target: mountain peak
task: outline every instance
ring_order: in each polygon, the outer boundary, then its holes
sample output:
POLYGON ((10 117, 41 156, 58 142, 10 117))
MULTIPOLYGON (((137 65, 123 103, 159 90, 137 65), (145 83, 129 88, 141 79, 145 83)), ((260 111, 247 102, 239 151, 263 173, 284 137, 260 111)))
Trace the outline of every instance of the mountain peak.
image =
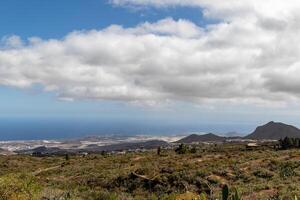
POLYGON ((300 137, 300 130, 297 128, 293 126, 279 122, 276 122, 272 121, 264 125, 260 126, 257 127, 254 132, 244 138, 249 139, 268 139, 277 140, 281 138, 288 137, 300 137))

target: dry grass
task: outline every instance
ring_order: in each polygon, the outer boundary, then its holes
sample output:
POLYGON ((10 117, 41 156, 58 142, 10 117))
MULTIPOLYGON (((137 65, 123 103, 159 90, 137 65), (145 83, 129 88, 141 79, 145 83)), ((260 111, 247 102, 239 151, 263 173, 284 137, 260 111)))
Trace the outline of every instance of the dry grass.
POLYGON ((251 151, 242 151, 241 145, 224 145, 213 148, 206 148, 205 153, 201 150, 194 154, 187 154, 179 155, 170 150, 162 151, 162 155, 158 156, 155 151, 142 153, 131 153, 124 155, 106 155, 70 156, 70 160, 66 161, 64 157, 35 157, 22 155, 6 156, 0 156, 0 199, 88 199, 169 199, 192 199, 204 192, 213 199, 220 198, 220 191, 224 183, 239 189, 245 199, 294 199, 295 195, 300 195, 300 187, 299 183, 300 177, 300 150, 275 151, 271 149, 251 151))

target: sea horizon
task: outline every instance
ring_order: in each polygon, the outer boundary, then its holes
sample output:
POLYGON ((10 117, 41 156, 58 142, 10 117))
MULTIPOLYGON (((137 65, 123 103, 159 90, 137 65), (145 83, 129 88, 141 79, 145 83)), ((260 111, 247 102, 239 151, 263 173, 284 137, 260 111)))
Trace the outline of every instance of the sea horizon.
POLYGON ((58 140, 80 138, 91 136, 143 136, 141 135, 158 136, 185 135, 196 133, 213 133, 221 135, 231 132, 236 132, 240 136, 242 136, 252 132, 256 126, 255 124, 233 123, 200 123, 192 122, 191 123, 183 122, 150 120, 146 121, 138 120, 109 120, 103 119, 57 118, 1 118, 2 122, 0 125, 0 141, 32 140, 58 140))

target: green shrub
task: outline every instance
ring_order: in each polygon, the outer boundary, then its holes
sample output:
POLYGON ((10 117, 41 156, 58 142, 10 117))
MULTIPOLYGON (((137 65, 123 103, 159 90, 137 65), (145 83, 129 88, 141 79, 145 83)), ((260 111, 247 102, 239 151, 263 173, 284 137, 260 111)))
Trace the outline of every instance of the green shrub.
POLYGON ((197 153, 197 148, 196 147, 192 147, 190 151, 190 153, 194 154, 197 153))
POLYGON ((229 188, 226 184, 222 189, 222 200, 242 200, 242 198, 237 189, 235 187, 231 193, 230 192, 229 188))
POLYGON ((280 170, 279 174, 281 178, 292 177, 290 176, 295 176, 296 174, 294 170, 295 167, 290 163, 288 162, 289 163, 285 163, 280 166, 280 170))
POLYGON ((199 177, 203 178, 209 175, 209 172, 208 171, 203 169, 204 170, 200 170, 196 171, 196 172, 195 176, 199 176, 199 177))
POLYGON ((175 152, 179 154, 185 154, 189 152, 189 147, 188 146, 184 144, 180 144, 178 148, 175 149, 175 152))
POLYGON ((268 179, 272 178, 274 175, 274 174, 267 170, 263 169, 259 169, 253 172, 253 174, 257 177, 261 178, 268 179))

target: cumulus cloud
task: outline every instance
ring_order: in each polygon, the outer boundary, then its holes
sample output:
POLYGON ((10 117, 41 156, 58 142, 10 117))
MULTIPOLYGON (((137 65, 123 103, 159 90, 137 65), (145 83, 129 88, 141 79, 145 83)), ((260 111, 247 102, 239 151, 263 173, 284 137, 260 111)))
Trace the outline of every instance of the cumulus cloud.
POLYGON ((148 6, 163 7, 174 6, 197 7, 201 7, 205 12, 208 16, 220 17, 230 19, 242 17, 259 13, 271 17, 276 17, 281 18, 277 15, 290 15, 290 11, 296 12, 299 7, 299 2, 296 0, 288 0, 284 1, 280 0, 241 0, 243 1, 237 0, 181 0, 110 0, 113 4, 127 6, 125 5, 142 6, 148 6))
POLYGON ((113 4, 121 5, 154 6, 158 7, 173 6, 195 6, 201 8, 207 17, 219 18, 219 23, 200 27, 190 21, 181 19, 176 21, 171 18, 163 19, 155 23, 146 22, 127 29, 117 25, 112 25, 102 30, 72 32, 60 40, 43 40, 39 38, 31 38, 24 42, 17 36, 2 38, 2 47, 0 51, 0 84, 10 86, 22 88, 29 88, 36 84, 42 85, 46 91, 55 91, 60 99, 81 99, 114 100, 142 103, 151 103, 175 101, 206 102, 217 102, 221 101, 252 104, 256 103, 287 102, 298 100, 300 95, 300 82, 297 76, 300 72, 300 40, 298 36, 300 31, 300 16, 297 11, 300 5, 297 1, 289 0, 285 1, 273 0, 229 0, 225 1, 217 0, 112 0, 113 4))
POLYGON ((7 37, 3 37, 1 40, 1 42, 4 48, 18 48, 23 46, 24 45, 23 42, 19 36, 14 35, 7 37))

